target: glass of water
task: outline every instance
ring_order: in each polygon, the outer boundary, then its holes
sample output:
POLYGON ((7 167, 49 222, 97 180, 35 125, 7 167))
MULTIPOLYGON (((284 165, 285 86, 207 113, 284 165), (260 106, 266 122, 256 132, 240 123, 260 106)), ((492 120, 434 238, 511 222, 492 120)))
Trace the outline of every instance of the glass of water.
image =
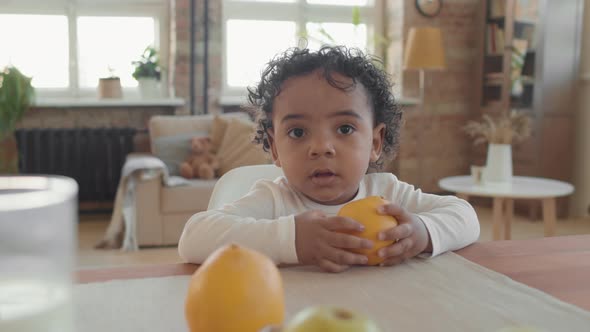
POLYGON ((78 186, 74 180, 66 177, 52 176, 0 176, 0 331, 38 332, 73 332, 72 275, 75 259, 77 224, 77 200, 78 186))

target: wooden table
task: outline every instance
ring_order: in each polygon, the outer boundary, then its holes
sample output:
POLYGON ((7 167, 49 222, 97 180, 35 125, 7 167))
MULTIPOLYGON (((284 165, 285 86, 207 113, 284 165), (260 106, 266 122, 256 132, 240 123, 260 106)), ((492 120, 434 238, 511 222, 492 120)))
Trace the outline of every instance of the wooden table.
MULTIPOLYGON (((590 235, 577 235, 527 240, 500 241, 476 243, 458 251, 456 253, 478 264, 505 275, 519 282, 543 291, 569 303, 573 304, 590 311, 590 235)), ((192 274, 198 266, 189 264, 166 264, 158 265, 97 269, 85 269, 77 272, 77 279, 79 283, 101 282, 110 280, 142 278, 192 274)))
POLYGON ((493 197, 493 240, 510 240, 511 234, 511 222, 513 218, 513 203, 514 199, 536 199, 541 200, 543 208, 544 232, 545 236, 554 236, 556 227, 556 198, 569 195, 574 191, 574 187, 570 184, 566 182, 550 179, 534 177, 514 176, 511 183, 474 183, 472 176, 454 176, 441 179, 438 184, 442 189, 457 193, 458 197, 468 200, 469 196, 493 197))

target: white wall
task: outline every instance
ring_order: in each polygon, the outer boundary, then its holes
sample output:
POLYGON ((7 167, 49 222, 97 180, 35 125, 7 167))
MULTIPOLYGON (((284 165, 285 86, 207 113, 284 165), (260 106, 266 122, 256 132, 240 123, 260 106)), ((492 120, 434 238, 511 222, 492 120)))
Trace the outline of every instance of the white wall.
POLYGON ((575 192, 572 198, 570 208, 570 214, 573 216, 586 216, 590 215, 590 0, 585 0, 584 7, 583 28, 581 42, 580 65, 579 69, 580 77, 577 94, 578 98, 577 126, 576 131, 576 147, 574 177, 575 192))

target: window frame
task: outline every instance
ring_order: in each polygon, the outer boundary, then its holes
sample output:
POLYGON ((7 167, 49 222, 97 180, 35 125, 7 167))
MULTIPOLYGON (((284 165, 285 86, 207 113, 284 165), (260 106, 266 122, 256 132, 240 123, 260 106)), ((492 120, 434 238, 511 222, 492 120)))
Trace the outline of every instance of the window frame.
MULTIPOLYGON (((227 54, 226 21, 233 19, 256 20, 263 21, 267 20, 278 21, 295 21, 297 34, 300 35, 307 22, 351 23, 353 6, 339 5, 307 4, 306 0, 295 0, 289 3, 222 0, 222 20, 221 29, 222 39, 221 70, 220 105, 231 105, 242 104, 246 102, 247 92, 245 88, 229 87, 228 82, 227 54)), ((360 23, 367 25, 367 41, 371 40, 369 36, 373 36, 375 31, 381 31, 382 25, 378 11, 380 0, 368 0, 367 5, 360 7, 360 23)), ((379 50, 370 50, 374 53, 379 50)))
MULTIPOLYGON (((97 88, 81 88, 79 84, 77 22, 78 16, 116 16, 139 17, 152 17, 155 22, 155 47, 160 50, 160 61, 166 68, 169 60, 169 42, 170 10, 166 0, 101 0, 99 6, 93 0, 46 0, 40 4, 34 0, 14 0, 0 8, 0 14, 64 15, 68 21, 68 42, 69 46, 68 73, 69 86, 65 88, 36 88, 36 95, 42 98, 90 98, 98 96, 97 88)), ((124 99, 139 97, 139 88, 123 87, 124 99)), ((161 81, 168 82, 168 71, 163 71, 161 81)), ((167 90, 167 84, 162 84, 163 93, 167 90)))

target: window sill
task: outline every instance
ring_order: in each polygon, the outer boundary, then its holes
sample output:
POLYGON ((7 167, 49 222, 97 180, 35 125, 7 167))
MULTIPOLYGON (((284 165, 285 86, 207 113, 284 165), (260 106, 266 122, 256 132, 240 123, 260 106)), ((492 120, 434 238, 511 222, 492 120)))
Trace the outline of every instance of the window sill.
MULTIPOLYGON (((221 106, 238 106, 243 105, 247 103, 246 97, 232 96, 222 96, 219 101, 221 106)), ((402 97, 402 98, 397 99, 398 104, 404 106, 411 106, 420 105, 421 101, 417 98, 406 98, 402 97)))
POLYGON ((184 99, 180 98, 166 98, 144 99, 108 99, 86 98, 37 98, 33 106, 33 107, 48 108, 60 108, 83 107, 162 107, 178 107, 186 105, 184 99))

